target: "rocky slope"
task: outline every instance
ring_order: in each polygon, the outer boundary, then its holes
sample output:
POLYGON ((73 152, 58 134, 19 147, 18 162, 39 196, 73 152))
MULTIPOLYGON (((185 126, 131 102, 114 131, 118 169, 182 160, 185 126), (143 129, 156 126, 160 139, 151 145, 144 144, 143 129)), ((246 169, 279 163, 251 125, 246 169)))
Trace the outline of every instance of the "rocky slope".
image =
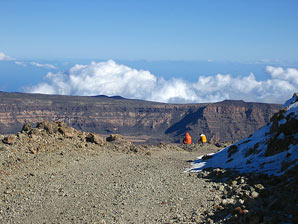
POLYGON ((256 103, 248 103, 241 101, 226 101, 218 103, 204 104, 167 104, 135 100, 124 99, 120 97, 113 98, 104 96, 92 97, 64 96, 35 94, 13 93, 0 92, 0 133, 4 134, 17 132, 25 122, 30 122, 34 124, 43 120, 56 120, 61 121, 79 130, 104 134, 116 133, 131 136, 143 136, 144 140, 151 142, 180 142, 187 131, 191 134, 195 143, 198 139, 199 133, 205 133, 209 139, 217 142, 222 141, 234 141, 246 137, 268 122, 271 116, 280 109, 280 105, 256 103))
POLYGON ((224 149, 220 152, 216 154, 201 158, 194 163, 193 171, 199 170, 210 167, 217 167, 234 169, 240 172, 245 173, 251 172, 258 173, 263 173, 271 175, 281 175, 298 164, 298 93, 295 93, 291 99, 287 101, 280 111, 271 118, 271 122, 257 131, 252 135, 224 149))
POLYGON ((191 172, 198 172, 207 169, 206 173, 200 173, 198 176, 213 176, 218 181, 226 182, 228 179, 232 185, 230 195, 228 198, 229 202, 230 212, 223 213, 218 210, 218 214, 229 216, 228 223, 298 223, 298 187, 297 189, 298 180, 298 93, 295 93, 292 98, 285 103, 280 111, 273 116, 270 123, 259 130, 249 137, 242 140, 214 154, 210 154, 200 157, 194 162, 189 170, 191 172), (238 176, 238 180, 233 183, 233 179, 230 178, 233 176, 238 176), (246 191, 249 189, 258 189, 255 193, 246 191), (248 181, 255 186, 252 188, 247 185, 248 181), (212 170, 212 175, 208 171, 212 170), (234 172, 232 176, 231 171, 234 172))

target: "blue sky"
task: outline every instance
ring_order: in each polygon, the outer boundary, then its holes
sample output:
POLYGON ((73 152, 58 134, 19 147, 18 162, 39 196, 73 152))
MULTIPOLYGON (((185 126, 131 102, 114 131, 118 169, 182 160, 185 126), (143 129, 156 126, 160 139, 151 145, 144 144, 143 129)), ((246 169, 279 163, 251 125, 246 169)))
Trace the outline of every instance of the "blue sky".
POLYGON ((1 29, 0 42, 0 50, 11 56, 19 58, 54 59, 59 58, 104 59, 108 58, 137 60, 141 59, 150 60, 226 60, 247 61, 268 59, 273 60, 298 60, 298 28, 298 0, 252 0, 248 1, 230 0, 188 0, 184 1, 166 0, 161 1, 119 0, 102 1, 98 0, 53 0, 49 1, 29 0, 17 0, 9 1, 1 0, 0 5, 0 25, 1 29))
MULTIPOLYGON (((0 91, 18 91, 73 94, 97 94, 95 91, 82 91, 69 85, 71 71, 77 63, 86 66, 89 70, 78 70, 81 81, 87 81, 82 77, 87 73, 97 81, 100 76, 96 73, 117 68, 120 74, 108 73, 106 77, 119 75, 115 82, 125 83, 127 72, 154 82, 150 84, 151 91, 164 89, 161 95, 169 95, 163 102, 194 102, 213 101, 225 99, 241 99, 253 101, 282 103, 294 91, 298 91, 298 85, 295 80, 298 67, 298 0, 252 0, 248 1, 232 0, 173 0, 169 1, 113 0, 106 1, 94 0, 53 0, 49 1, 31 0, 16 0, 10 1, 0 0, 0 79, 0 91), (232 83, 245 83, 245 78, 251 80, 250 90, 240 94, 236 92, 246 88, 238 87, 225 94, 232 83), (172 93, 174 88, 186 89, 178 93, 172 93), (283 91, 279 92, 280 88, 278 83, 283 83, 283 91), (146 69, 150 75, 141 72, 146 69), (100 64, 91 64, 92 60, 100 64), (56 75, 46 76, 50 72, 56 75), (108 62, 111 58, 116 63, 108 62), (206 89, 203 94, 202 89, 206 89)), ((112 88, 119 88, 118 84, 98 94, 122 94, 127 97, 155 100, 161 98, 145 92, 140 95, 136 90, 129 93, 125 90, 128 86, 117 92, 112 88)), ((103 89, 100 84, 94 89, 103 89)))

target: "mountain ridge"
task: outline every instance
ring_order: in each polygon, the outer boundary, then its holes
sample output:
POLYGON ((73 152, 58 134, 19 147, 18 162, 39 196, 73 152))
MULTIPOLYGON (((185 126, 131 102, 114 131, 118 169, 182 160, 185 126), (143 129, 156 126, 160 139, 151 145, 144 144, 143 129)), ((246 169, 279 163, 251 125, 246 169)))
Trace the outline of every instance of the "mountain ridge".
POLYGON ((102 134, 118 133, 124 135, 147 135, 150 142, 180 142, 187 130, 193 136, 193 140, 196 142, 200 133, 205 133, 209 139, 216 142, 229 141, 235 141, 248 136, 265 124, 269 122, 271 116, 281 108, 281 105, 228 100, 216 103, 180 104, 171 104, 131 99, 123 99, 119 96, 111 97, 104 97, 74 96, 0 92, 0 133, 16 133, 27 122, 36 123, 43 120, 57 120, 62 121, 71 126, 80 130, 102 134))

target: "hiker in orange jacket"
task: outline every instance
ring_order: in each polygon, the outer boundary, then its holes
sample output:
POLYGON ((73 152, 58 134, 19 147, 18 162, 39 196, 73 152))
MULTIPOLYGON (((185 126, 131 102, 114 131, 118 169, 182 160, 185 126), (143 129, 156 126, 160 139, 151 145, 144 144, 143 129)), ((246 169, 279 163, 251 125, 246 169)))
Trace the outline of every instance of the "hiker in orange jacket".
POLYGON ((188 132, 187 132, 183 141, 184 144, 191 144, 192 143, 192 139, 188 132))

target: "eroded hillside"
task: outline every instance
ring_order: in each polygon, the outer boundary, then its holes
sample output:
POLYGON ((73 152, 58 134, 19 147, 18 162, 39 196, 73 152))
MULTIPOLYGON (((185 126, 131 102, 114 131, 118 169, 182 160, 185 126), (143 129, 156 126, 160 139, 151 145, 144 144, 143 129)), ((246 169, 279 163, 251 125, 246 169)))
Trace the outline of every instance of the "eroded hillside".
POLYGON ((26 122, 36 123, 43 120, 55 120, 62 121, 71 126, 79 130, 104 134, 118 133, 123 135, 136 136, 147 136, 148 141, 155 142, 163 141, 170 142, 180 142, 187 130, 192 135, 194 142, 198 140, 199 133, 205 133, 209 139, 216 141, 234 141, 248 136, 262 126, 269 122, 271 116, 280 109, 280 105, 256 103, 248 103, 241 101, 226 101, 218 103, 202 104, 168 104, 144 101, 105 97, 87 97, 33 94, 15 93, 10 93, 0 92, 0 133, 4 134, 9 133, 15 133, 22 128, 22 125, 26 122))

